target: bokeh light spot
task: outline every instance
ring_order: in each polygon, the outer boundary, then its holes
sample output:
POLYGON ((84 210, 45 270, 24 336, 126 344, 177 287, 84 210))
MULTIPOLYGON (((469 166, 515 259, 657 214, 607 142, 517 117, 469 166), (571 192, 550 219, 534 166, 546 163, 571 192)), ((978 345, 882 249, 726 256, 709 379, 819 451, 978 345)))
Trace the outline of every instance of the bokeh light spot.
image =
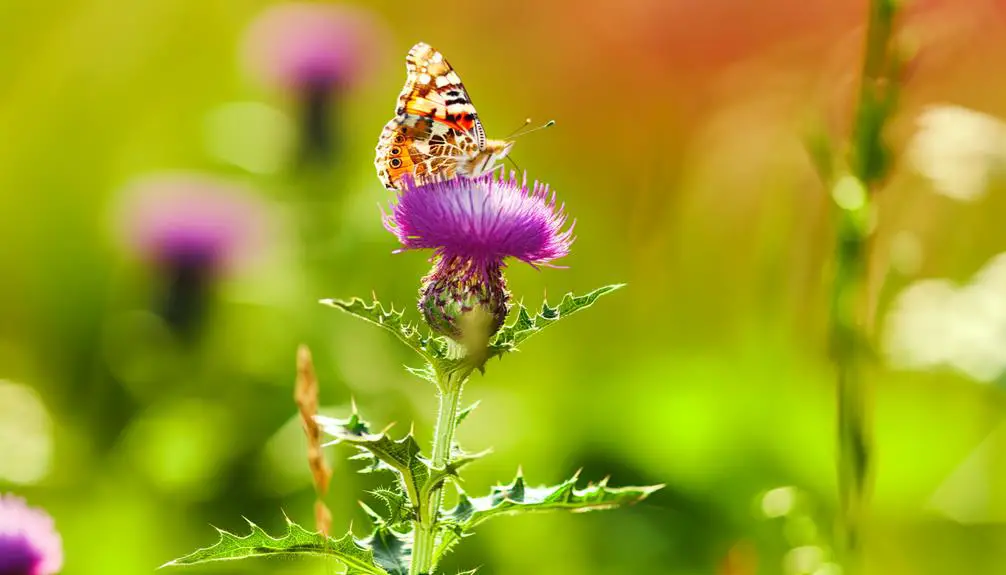
POLYGON ((29 387, 0 379, 0 455, 0 480, 23 485, 33 484, 43 479, 49 472, 52 458, 52 420, 39 395, 29 387))
POLYGON ((908 146, 907 155, 915 169, 930 180, 937 193, 961 201, 973 201, 982 197, 986 191, 993 171, 1002 169, 1006 162, 1006 123, 992 116, 959 106, 939 105, 927 108, 917 119, 917 130, 908 146))
POLYGON ((792 548, 783 559, 784 571, 787 575, 808 575, 813 574, 823 565, 823 551, 820 547, 809 545, 792 548))
POLYGON ((991 382, 1000 376, 1006 368, 1006 302, 1001 295, 1006 289, 1006 255, 1002 254, 990 260, 967 284, 959 287, 946 280, 922 280, 909 285, 896 298, 891 307, 886 324, 884 347, 889 363, 894 367, 902 369, 930 369, 943 365, 949 366, 978 381, 991 382))
POLYGON ((795 490, 791 487, 779 487, 766 492, 762 499, 761 505, 763 513, 768 517, 773 518, 781 517, 787 515, 792 511, 795 500, 795 490))
POLYGON ((840 208, 851 211, 862 209, 865 205, 867 196, 867 192, 865 188, 859 180, 852 176, 846 175, 841 178, 835 185, 832 192, 833 198, 840 208))

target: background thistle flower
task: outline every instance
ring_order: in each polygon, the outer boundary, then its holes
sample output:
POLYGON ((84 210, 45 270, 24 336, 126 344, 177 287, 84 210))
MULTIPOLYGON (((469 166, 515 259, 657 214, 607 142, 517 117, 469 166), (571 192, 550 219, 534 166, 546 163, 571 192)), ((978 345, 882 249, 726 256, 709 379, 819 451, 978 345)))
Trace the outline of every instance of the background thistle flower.
POLYGON ((373 70, 383 41, 383 30, 375 16, 365 9, 348 5, 291 2, 273 6, 264 11, 248 28, 243 49, 245 64, 251 73, 268 86, 291 92, 298 101, 300 108, 302 147, 301 152, 304 159, 327 160, 335 151, 330 125, 333 107, 345 92, 360 84, 369 71, 373 70))
POLYGON ((461 337, 459 322, 462 317, 478 309, 490 316, 489 335, 497 331, 505 319, 510 304, 503 269, 506 258, 515 258, 535 266, 545 265, 568 254, 573 240, 572 226, 566 227, 567 215, 547 185, 536 182, 529 187, 525 176, 520 182, 512 172, 509 178, 489 175, 473 179, 457 178, 418 185, 411 181, 399 192, 390 212, 383 217, 386 228, 396 236, 405 249, 431 249, 435 251, 433 268, 423 281, 418 309, 435 332, 457 339, 461 337))
POLYGON ((45 512, 28 506, 24 500, 11 494, 0 495, 0 575, 52 575, 60 570, 63 562, 61 537, 55 530, 53 521, 45 512))
POLYGON ((152 176, 141 180, 127 188, 125 206, 120 215, 126 247, 157 270, 164 287, 164 296, 160 311, 166 322, 183 335, 190 335, 198 328, 205 313, 212 287, 217 279, 250 262, 266 241, 267 223, 266 205, 250 191, 234 183, 195 173, 180 173, 152 176))

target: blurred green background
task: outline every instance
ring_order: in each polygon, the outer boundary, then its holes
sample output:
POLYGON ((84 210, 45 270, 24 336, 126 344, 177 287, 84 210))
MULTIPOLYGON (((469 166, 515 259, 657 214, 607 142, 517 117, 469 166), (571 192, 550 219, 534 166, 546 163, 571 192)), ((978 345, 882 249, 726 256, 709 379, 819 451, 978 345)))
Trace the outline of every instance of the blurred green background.
MULTIPOLYGON (((446 573, 481 565, 480 574, 835 574, 813 559, 815 545, 828 557, 836 499, 834 377, 824 349, 831 225, 828 199, 803 150, 803 137, 815 132, 844 137, 862 40, 866 1, 792 0, 624 0, 399 3, 377 0, 363 4, 378 20, 372 75, 341 98, 330 122, 344 144, 333 163, 304 170, 289 160, 297 113, 294 97, 255 81, 240 64, 245 28, 269 3, 251 0, 67 0, 45 3, 5 0, 0 11, 0 485, 49 510, 64 538, 67 575, 143 573, 216 539, 211 526, 243 530, 242 515, 272 530, 282 525, 282 512, 310 525, 313 495, 292 394, 295 347, 305 341, 314 350, 326 413, 346 414, 351 396, 374 425, 414 423, 420 439, 429 440, 435 409, 434 389, 401 369, 416 360, 386 333, 313 303, 320 298, 376 294, 411 313, 426 254, 391 254, 397 245, 381 224, 378 206, 390 199, 373 172, 373 148, 404 80, 403 55, 419 39, 438 47, 458 69, 491 136, 503 136, 527 117, 557 120, 557 127, 519 140, 512 155, 529 176, 551 183, 576 221, 577 241, 564 269, 509 268, 511 290, 529 304, 619 281, 629 286, 550 330, 470 382, 464 398, 483 402, 458 433, 464 447, 496 451, 469 469, 465 486, 476 494, 522 467, 530 483, 558 482, 582 466, 586 480, 611 475, 613 484, 667 483, 666 489, 635 508, 595 514, 526 516, 491 522, 447 559, 446 573), (254 265, 221 279, 199 340, 181 343, 155 313, 159 277, 131 253, 117 219, 130 180, 166 170, 201 170, 245 184, 268 202, 275 226, 254 265)), ((996 374, 981 381, 945 364, 923 371, 879 365, 871 371, 876 447, 875 490, 865 537, 869 573, 911 574, 1006 573, 1006 403, 996 374)), ((960 202, 941 196, 906 162, 881 196, 875 266, 892 272, 878 293, 881 325, 902 288, 923 277, 966 282, 1006 246, 1001 177, 979 201, 960 202)), ((1006 8, 997 0, 918 0, 906 8, 900 32, 918 50, 890 136, 896 151, 907 147, 924 106, 945 101, 1006 118, 1006 8)), ((336 527, 366 522, 356 503, 378 478, 358 475, 346 449, 334 448, 330 504, 336 527)), ((277 560, 211 564, 193 573, 333 573, 332 564, 277 560)))

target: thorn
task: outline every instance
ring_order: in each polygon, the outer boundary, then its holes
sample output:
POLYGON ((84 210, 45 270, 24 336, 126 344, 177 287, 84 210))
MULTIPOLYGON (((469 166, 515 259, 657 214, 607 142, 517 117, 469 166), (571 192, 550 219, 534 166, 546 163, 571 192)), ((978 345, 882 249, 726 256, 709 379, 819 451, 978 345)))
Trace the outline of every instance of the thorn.
POLYGON ((357 415, 358 411, 357 404, 355 400, 355 396, 351 396, 351 411, 352 415, 357 415))
POLYGON ((415 423, 413 420, 410 425, 409 434, 410 435, 414 435, 415 433, 415 423))
POLYGON ((380 515, 376 513, 373 509, 362 500, 358 500, 357 503, 367 515, 373 519, 381 520, 380 515))
POLYGON ((522 465, 518 465, 518 466, 515 479, 518 480, 523 479, 523 472, 522 465))
POLYGON ((387 433, 391 428, 395 426, 397 422, 391 422, 384 428, 379 432, 379 435, 387 434, 387 433))

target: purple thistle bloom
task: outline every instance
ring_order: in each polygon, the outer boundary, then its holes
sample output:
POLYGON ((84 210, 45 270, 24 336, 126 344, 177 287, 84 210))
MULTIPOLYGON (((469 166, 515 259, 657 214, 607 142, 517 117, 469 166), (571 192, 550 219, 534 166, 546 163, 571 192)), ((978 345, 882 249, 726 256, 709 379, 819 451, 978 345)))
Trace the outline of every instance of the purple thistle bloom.
POLYGON ((396 236, 405 249, 433 249, 436 262, 433 269, 424 279, 419 305, 424 317, 434 330, 457 339, 461 336, 458 319, 477 308, 491 316, 490 335, 502 326, 509 308, 509 294, 502 271, 506 258, 515 258, 535 266, 545 265, 568 254, 573 241, 572 226, 566 228, 567 216, 548 186, 537 182, 529 187, 525 176, 520 182, 512 172, 508 178, 502 175, 497 179, 490 174, 476 178, 461 177, 418 185, 408 181, 384 218, 384 226, 396 236))
POLYGON ((244 46, 244 57, 249 70, 267 84, 297 91, 315 87, 344 88, 358 84, 368 72, 374 68, 375 56, 382 44, 384 31, 372 13, 359 7, 318 3, 291 2, 275 5, 265 10, 249 27, 244 46))
POLYGON ((385 31, 374 14, 364 8, 345 5, 291 2, 273 6, 264 11, 249 27, 243 49, 246 67, 265 84, 292 92, 299 104, 301 161, 327 163, 338 151, 338 139, 332 129, 333 119, 340 120, 333 114, 334 102, 347 90, 362 83, 367 74, 375 69, 380 49, 385 43, 385 31))
POLYGON ((23 499, 10 494, 4 495, 0 494, 0 575, 53 575, 61 569, 63 560, 61 536, 55 530, 53 520, 43 511, 29 507, 23 499))
POLYGON ((251 191, 239 185, 204 174, 183 172, 154 175, 139 180, 127 188, 124 208, 121 213, 125 244, 143 258, 154 262, 171 263, 190 261, 205 265, 216 273, 227 272, 248 262, 262 246, 267 225, 267 206, 251 191))
POLYGON ((200 322, 209 298, 210 289, 217 278, 251 262, 266 242, 269 230, 266 205, 250 191, 238 185, 206 175, 187 173, 170 173, 146 178, 127 187, 125 204, 120 214, 124 243, 139 257, 154 265, 161 273, 166 286, 165 300, 162 314, 167 322, 184 334, 189 334, 200 322))
POLYGON ((525 177, 520 182, 512 172, 509 178, 487 175, 476 178, 458 178, 419 185, 409 183, 399 193, 391 213, 384 216, 385 227, 396 236, 406 249, 433 249, 445 259, 458 258, 480 262, 496 262, 512 257, 533 265, 543 265, 568 254, 573 239, 572 229, 562 230, 567 220, 563 205, 557 205, 554 193, 544 184, 535 183, 529 188, 525 177))

